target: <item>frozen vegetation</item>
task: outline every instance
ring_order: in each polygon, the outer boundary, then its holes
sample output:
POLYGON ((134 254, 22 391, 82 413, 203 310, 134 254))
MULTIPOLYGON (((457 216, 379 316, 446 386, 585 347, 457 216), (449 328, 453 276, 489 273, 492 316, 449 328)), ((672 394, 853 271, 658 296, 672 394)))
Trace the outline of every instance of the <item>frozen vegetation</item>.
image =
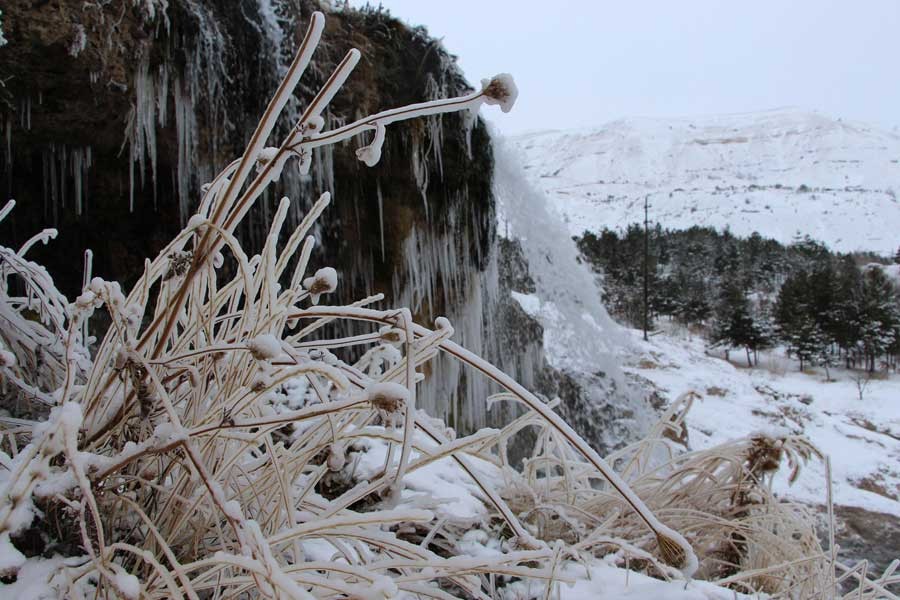
MULTIPOLYGON (((710 439, 690 453, 680 444, 693 394, 678 395, 646 437, 604 459, 555 412, 558 399, 541 400, 500 370, 453 341, 454 324, 441 316, 429 327, 413 322, 409 308, 377 308, 379 295, 347 305, 327 304, 342 278, 334 269, 306 270, 316 242, 311 229, 333 200, 324 193, 295 230, 282 232, 291 199, 281 199, 260 254, 247 257, 234 231, 265 188, 289 170, 309 171, 311 149, 366 137, 357 157, 368 166, 379 161, 386 126, 400 120, 438 115, 494 103, 507 112, 516 99, 515 84, 507 74, 483 81, 481 89, 459 98, 435 99, 331 127, 320 117, 361 56, 351 49, 284 139, 270 140, 274 125, 308 65, 324 28, 324 17, 316 12, 298 52, 242 155, 210 180, 197 211, 127 293, 117 283, 91 277, 91 254, 86 254, 83 292, 72 301, 60 295, 46 271, 26 257, 31 245, 50 242, 56 233, 48 229, 17 250, 0 246, 0 371, 4 393, 17 412, 0 417, 0 562, 5 596, 20 598, 454 598, 808 598, 894 598, 896 562, 883 575, 837 561, 833 542, 821 545, 810 513, 773 495, 783 465, 792 476, 821 451, 791 430, 767 430, 737 439, 710 439), (502 390, 486 401, 522 405, 523 414, 497 429, 483 429, 463 437, 419 408, 438 353, 502 390), (519 465, 507 457, 508 442, 527 428, 535 434, 531 454, 519 465), (335 320, 366 323, 369 331, 343 338, 328 335, 335 320), (111 325, 101 341, 90 336, 98 310, 111 325), (44 540, 43 554, 32 551, 34 539, 44 540)), ((594 290, 567 289, 587 272, 577 264, 575 247, 526 224, 525 212, 539 209, 539 196, 507 175, 503 209, 514 235, 530 238, 533 259, 559 262, 539 279, 536 297, 518 296, 523 306, 544 321, 555 361, 581 368, 595 352, 609 362, 617 340, 601 341, 601 332, 614 330, 594 290), (573 341, 588 337, 594 344, 580 350, 573 341)), ((136 110, 131 148, 137 161, 152 142, 145 112, 136 110)), ((15 207, 11 201, 0 210, 1 219, 15 207)), ((148 13, 166 4, 145 2, 148 13)))

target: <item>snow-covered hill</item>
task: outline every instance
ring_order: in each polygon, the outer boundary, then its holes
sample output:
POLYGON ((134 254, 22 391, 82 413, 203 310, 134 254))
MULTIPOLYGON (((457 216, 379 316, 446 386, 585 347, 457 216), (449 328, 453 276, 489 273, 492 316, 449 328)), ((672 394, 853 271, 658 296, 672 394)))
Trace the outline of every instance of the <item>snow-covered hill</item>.
POLYGON ((547 194, 552 206, 565 218, 573 235, 606 227, 617 228, 643 220, 643 198, 649 194, 651 206, 650 219, 666 228, 679 229, 699 224, 729 229, 741 237, 756 232, 788 243, 798 235, 808 235, 839 251, 866 250, 892 254, 900 243, 900 135, 865 124, 832 119, 823 115, 789 108, 757 113, 681 119, 632 118, 615 121, 593 130, 536 132, 515 138, 530 176, 547 194))

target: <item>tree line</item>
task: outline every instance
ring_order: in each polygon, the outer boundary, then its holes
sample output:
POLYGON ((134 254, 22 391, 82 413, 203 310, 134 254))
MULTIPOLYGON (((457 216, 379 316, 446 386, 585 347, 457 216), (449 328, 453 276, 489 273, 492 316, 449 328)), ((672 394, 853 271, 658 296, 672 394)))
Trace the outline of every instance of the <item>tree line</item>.
MULTIPOLYGON (((897 369, 900 355, 900 293, 883 268, 890 260, 870 253, 840 254, 807 237, 786 245, 755 233, 747 238, 737 238, 729 232, 696 226, 686 230, 668 230, 657 226, 646 233, 649 241, 646 257, 649 292, 647 303, 651 319, 667 318, 702 332, 713 346, 744 351, 748 364, 757 364, 759 351, 781 344, 799 361, 801 370, 809 364, 829 368, 836 364, 873 371, 879 368, 897 369)), ((606 229, 575 238, 581 252, 603 280, 604 303, 613 314, 633 326, 642 326, 644 315, 644 292, 645 230, 635 223, 622 233, 606 229)), ((893 260, 900 264, 900 249, 893 260)))

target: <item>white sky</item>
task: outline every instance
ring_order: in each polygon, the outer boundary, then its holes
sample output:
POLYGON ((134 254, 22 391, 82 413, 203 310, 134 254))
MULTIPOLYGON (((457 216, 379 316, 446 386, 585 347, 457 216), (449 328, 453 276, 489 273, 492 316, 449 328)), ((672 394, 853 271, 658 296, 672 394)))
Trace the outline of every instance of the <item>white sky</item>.
MULTIPOLYGON (((384 0, 380 3, 394 16, 414 25, 422 24, 454 54, 472 84, 501 71, 513 73, 520 91, 519 102, 509 115, 486 109, 481 112, 504 133, 513 134, 528 130, 599 125, 622 116, 684 116, 752 111, 788 106, 817 110, 834 117, 865 121, 891 128, 900 125, 900 0, 563 0, 537 2, 529 0, 384 0)), ((354 0, 356 7, 367 2, 354 0)))

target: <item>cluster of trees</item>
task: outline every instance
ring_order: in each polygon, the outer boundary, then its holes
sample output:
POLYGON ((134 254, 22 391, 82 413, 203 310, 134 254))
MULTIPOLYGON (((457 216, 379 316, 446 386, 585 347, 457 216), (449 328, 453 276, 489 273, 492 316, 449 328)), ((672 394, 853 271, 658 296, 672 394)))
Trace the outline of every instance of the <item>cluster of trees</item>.
POLYGON ((782 285, 775 308, 775 320, 782 339, 801 362, 817 363, 827 367, 835 360, 843 360, 847 367, 862 367, 869 371, 874 371, 881 357, 889 367, 895 367, 900 352, 900 307, 896 288, 881 268, 871 267, 861 270, 851 256, 843 256, 836 260, 828 261, 813 270, 794 273, 782 285))
MULTIPOLYGON (((896 369, 900 348, 900 301, 897 290, 881 268, 859 265, 885 261, 874 255, 839 255, 807 237, 788 245, 755 234, 743 239, 702 226, 675 232, 658 226, 648 232, 649 241, 647 254, 649 291, 647 303, 651 319, 667 317, 704 333, 714 346, 744 349, 749 365, 758 361, 758 351, 781 343, 799 360, 801 369, 810 363, 829 367, 839 361, 847 366, 875 370, 881 362, 896 369)), ((645 258, 645 231, 640 225, 633 225, 621 234, 606 229, 598 234, 588 232, 576 240, 583 255, 603 277, 604 301, 612 313, 634 326, 642 326, 644 315, 643 265, 645 258)))

